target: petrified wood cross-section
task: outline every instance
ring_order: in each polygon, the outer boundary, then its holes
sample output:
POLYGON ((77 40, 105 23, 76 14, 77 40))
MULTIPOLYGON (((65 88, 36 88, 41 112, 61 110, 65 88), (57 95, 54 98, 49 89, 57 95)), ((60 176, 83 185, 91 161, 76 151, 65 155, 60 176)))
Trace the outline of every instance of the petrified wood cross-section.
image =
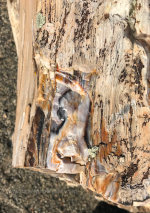
POLYGON ((13 28, 19 60, 18 71, 18 82, 17 89, 18 95, 15 131, 13 137, 13 166, 27 168, 45 172, 78 184, 95 192, 114 202, 126 205, 149 205, 150 195, 150 178, 149 174, 150 154, 150 102, 149 98, 150 86, 150 74, 149 66, 150 44, 149 5, 147 0, 138 0, 134 1, 124 0, 113 1, 107 0, 102 1, 82 0, 73 1, 69 0, 16 0, 8 1, 9 13, 13 28))

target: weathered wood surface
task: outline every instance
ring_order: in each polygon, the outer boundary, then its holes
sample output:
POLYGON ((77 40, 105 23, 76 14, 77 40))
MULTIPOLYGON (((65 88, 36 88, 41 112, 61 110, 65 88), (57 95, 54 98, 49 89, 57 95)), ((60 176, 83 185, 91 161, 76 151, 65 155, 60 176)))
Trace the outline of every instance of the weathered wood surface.
POLYGON ((78 184, 95 192, 102 195, 107 199, 120 204, 138 206, 142 205, 149 206, 150 200, 150 176, 149 172, 150 160, 150 67, 149 59, 150 53, 150 19, 149 0, 119 0, 115 1, 107 0, 96 1, 88 0, 84 1, 60 0, 20 0, 8 0, 9 14, 13 29, 19 59, 18 72, 16 124, 13 139, 13 166, 30 168, 52 174, 78 184))

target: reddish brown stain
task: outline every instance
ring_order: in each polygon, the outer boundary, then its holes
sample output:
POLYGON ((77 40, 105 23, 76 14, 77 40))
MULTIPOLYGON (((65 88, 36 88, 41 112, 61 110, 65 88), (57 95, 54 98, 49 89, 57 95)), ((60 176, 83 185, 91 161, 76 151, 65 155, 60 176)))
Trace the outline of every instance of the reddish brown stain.
POLYGON ((109 141, 109 134, 106 129, 105 126, 105 122, 103 118, 102 122, 101 133, 101 140, 103 144, 101 145, 100 146, 100 150, 99 154, 100 156, 100 160, 101 164, 104 158, 105 160, 112 151, 112 146, 116 146, 116 150, 115 155, 120 156, 122 154, 121 145, 120 147, 120 143, 121 142, 117 141, 117 133, 115 129, 114 129, 111 139, 111 141, 109 141))
POLYGON ((107 132, 105 127, 105 123, 104 119, 102 119, 101 130, 101 141, 105 143, 108 143, 109 141, 109 136, 108 132, 107 132))
POLYGON ((108 174, 102 183, 101 188, 102 194, 104 195, 106 191, 108 186, 113 180, 113 175, 112 174, 108 174))
POLYGON ((49 100, 53 98, 53 92, 54 92, 53 90, 55 85, 53 85, 53 84, 50 80, 50 78, 48 74, 43 74, 42 71, 43 73, 42 69, 39 73, 39 80, 38 93, 37 104, 44 110, 48 109, 49 112, 51 110, 49 100), (51 88, 49 92, 47 89, 47 88, 51 88))
POLYGON ((110 142, 109 141, 109 134, 106 129, 105 124, 104 118, 103 120, 102 118, 101 131, 101 141, 106 145, 101 145, 100 148, 100 161, 101 163, 104 157, 106 159, 110 152, 111 152, 112 146, 110 142))
POLYGON ((122 152, 120 145, 120 142, 117 142, 117 151, 114 153, 118 156, 119 156, 123 153, 122 152))
POLYGON ((100 150, 100 161, 102 164, 102 161, 104 157, 104 147, 101 147, 100 150))
POLYGON ((118 193, 120 185, 120 178, 118 178, 118 180, 113 183, 114 185, 115 190, 113 195, 112 198, 113 201, 116 201, 118 197, 118 193))
POLYGON ((104 158, 106 159, 109 153, 107 151, 107 145, 104 150, 104 158))
POLYGON ((57 74, 56 75, 56 80, 58 80, 67 84, 70 84, 72 82, 70 80, 64 77, 57 74))
POLYGON ((110 142, 107 146, 107 150, 108 154, 111 153, 112 149, 112 144, 110 142))
POLYGON ((100 137, 100 131, 96 130, 96 131, 93 135, 94 146, 95 145, 99 145, 100 137))
POLYGON ((89 162, 86 164, 87 178, 87 187, 92 190, 93 190, 93 187, 92 182, 93 176, 91 174, 91 162, 89 162))
POLYGON ((101 194, 105 197, 107 197, 109 196, 109 192, 107 192, 107 188, 109 191, 110 189, 108 189, 108 186, 110 186, 111 183, 112 185, 111 194, 112 192, 111 200, 116 201, 118 196, 118 193, 120 185, 120 178, 117 178, 116 180, 116 175, 114 174, 109 174, 104 178, 99 176, 95 177, 94 187, 96 192, 101 194), (106 193, 108 193, 108 195, 106 196, 106 193))

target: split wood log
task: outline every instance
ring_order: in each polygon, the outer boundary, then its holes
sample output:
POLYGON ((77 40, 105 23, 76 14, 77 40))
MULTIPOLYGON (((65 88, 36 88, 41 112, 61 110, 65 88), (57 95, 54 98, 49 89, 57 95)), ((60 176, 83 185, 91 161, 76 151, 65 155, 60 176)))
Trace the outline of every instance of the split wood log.
POLYGON ((30 168, 37 171, 46 172, 89 189, 109 200, 122 205, 145 206, 150 206, 150 176, 149 172, 150 164, 150 60, 150 20, 149 0, 75 0, 8 0, 9 14, 16 44, 19 62, 18 63, 17 102, 15 131, 13 137, 13 167, 30 168))

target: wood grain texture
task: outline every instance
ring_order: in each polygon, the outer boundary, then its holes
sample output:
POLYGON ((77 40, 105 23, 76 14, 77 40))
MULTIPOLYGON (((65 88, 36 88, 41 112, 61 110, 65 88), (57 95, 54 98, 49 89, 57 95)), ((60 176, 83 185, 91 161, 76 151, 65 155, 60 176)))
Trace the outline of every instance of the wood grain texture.
POLYGON ((82 185, 112 201, 124 205, 149 206, 150 194, 150 178, 149 174, 150 162, 150 88, 149 71, 150 41, 150 27, 149 23, 150 13, 148 0, 100 1, 43 0, 39 1, 33 0, 7 1, 19 58, 18 71, 18 81, 17 92, 18 96, 15 131, 13 137, 13 167, 33 167, 33 169, 45 170, 71 181, 82 185), (14 9, 16 3, 19 15, 12 19, 12 12, 16 13, 14 9), (43 26, 37 24, 38 13, 43 19, 43 26), (88 152, 92 152, 92 147, 98 147, 98 151, 88 156, 88 152), (52 156, 48 154, 52 151, 52 156), (52 163, 48 163, 50 158, 52 163))

